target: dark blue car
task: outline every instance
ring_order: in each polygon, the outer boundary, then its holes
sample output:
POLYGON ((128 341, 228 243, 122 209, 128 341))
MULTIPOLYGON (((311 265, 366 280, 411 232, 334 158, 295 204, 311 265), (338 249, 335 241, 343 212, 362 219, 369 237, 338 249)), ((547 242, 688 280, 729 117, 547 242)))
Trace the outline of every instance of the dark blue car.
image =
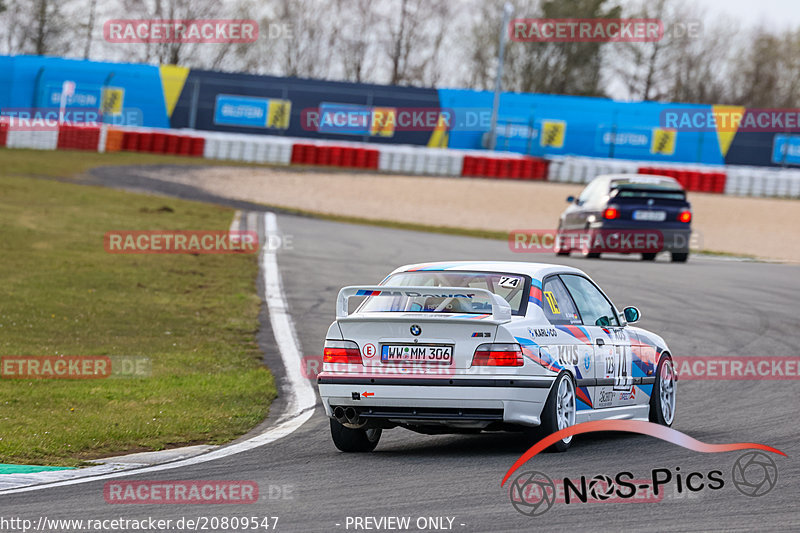
POLYGON ((684 262, 688 260, 692 213, 683 188, 675 179, 669 177, 633 174, 600 175, 587 185, 578 198, 568 197, 570 204, 560 217, 555 248, 557 255, 566 255, 577 250, 587 257, 599 257, 601 253, 640 253, 643 260, 652 261, 658 252, 669 251, 673 262, 684 262))

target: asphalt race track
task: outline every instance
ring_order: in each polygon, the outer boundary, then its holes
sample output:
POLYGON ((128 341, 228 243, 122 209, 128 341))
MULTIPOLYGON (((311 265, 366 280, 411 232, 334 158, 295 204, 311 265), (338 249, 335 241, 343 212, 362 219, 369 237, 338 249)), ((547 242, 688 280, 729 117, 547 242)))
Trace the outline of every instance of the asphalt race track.
MULTIPOLYGON (((419 517, 453 517, 452 530, 465 532, 541 530, 648 531, 788 531, 800 528, 800 479, 797 412, 800 405, 800 382, 777 381, 679 381, 676 429, 707 443, 757 442, 781 449, 788 457, 771 454, 778 468, 778 482, 772 491, 761 497, 747 497, 733 487, 731 469, 742 452, 702 454, 650 437, 627 434, 598 434, 578 437, 566 454, 539 454, 518 472, 537 470, 556 480, 630 471, 637 480, 650 478, 652 469, 665 468, 675 474, 721 470, 726 484, 720 489, 677 494, 674 483, 665 489, 666 496, 659 502, 617 501, 558 502, 545 514, 531 518, 516 511, 500 481, 513 463, 532 443, 515 434, 424 436, 401 429, 387 431, 373 454, 344 454, 337 451, 330 440, 328 422, 320 408, 299 430, 276 442, 222 459, 185 468, 124 478, 128 480, 253 480, 260 486, 261 500, 253 505, 111 505, 104 502, 102 481, 0 496, 0 514, 37 520, 42 514, 50 518, 171 518, 209 516, 279 516, 277 531, 346 531, 348 517, 409 516, 413 532, 419 517), (290 494, 269 487, 289 487, 290 494)), ((558 259, 584 270, 600 284, 619 307, 637 304, 643 315, 641 326, 663 335, 676 356, 795 355, 800 338, 797 298, 800 292, 800 266, 693 257, 684 265, 623 259, 558 259)), ((335 295, 343 285, 376 283, 399 264, 440 260, 513 260, 555 262, 553 255, 511 253, 505 242, 338 223, 278 213, 279 230, 292 237, 292 249, 281 249, 277 256, 284 288, 304 354, 320 356, 324 335, 334 316, 335 295)), ((164 183, 121 177, 117 169, 113 180, 103 171, 93 175, 98 182, 209 200, 213 199, 164 183)), ((279 377, 270 334, 261 333, 269 364, 279 377)))

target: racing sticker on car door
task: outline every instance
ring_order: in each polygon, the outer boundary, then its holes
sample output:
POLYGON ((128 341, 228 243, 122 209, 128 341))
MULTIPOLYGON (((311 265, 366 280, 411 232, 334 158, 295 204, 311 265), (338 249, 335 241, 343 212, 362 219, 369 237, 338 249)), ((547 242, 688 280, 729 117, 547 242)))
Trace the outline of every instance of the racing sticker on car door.
MULTIPOLYGON (((539 348, 540 359, 545 361, 550 360, 559 366, 550 370, 558 371, 558 367, 568 369, 575 378, 578 386, 576 390, 577 406, 577 411, 592 409, 593 404, 590 384, 584 383, 586 379, 593 380, 595 369, 592 364, 593 348, 591 344, 575 342, 574 338, 559 331, 559 338, 552 341, 560 344, 544 345, 539 348)), ((531 334, 538 331, 529 328, 531 334)))
POLYGON ((614 360, 613 383, 612 387, 614 395, 613 406, 620 406, 632 405, 637 403, 635 396, 636 392, 636 388, 633 384, 633 374, 632 370, 633 360, 630 338, 627 332, 624 328, 608 328, 607 331, 613 339, 614 347, 614 360))
POLYGON ((614 404, 615 393, 612 384, 615 374, 615 370, 616 350, 614 345, 609 344, 595 346, 596 371, 595 373, 598 381, 598 385, 594 392, 595 408, 603 408, 612 407, 614 404))
POLYGON ((633 383, 633 356, 629 336, 623 328, 602 328, 603 332, 610 338, 610 342, 597 351, 598 362, 598 385, 596 391, 596 407, 599 408, 632 405, 636 403, 636 389, 633 383))
POLYGON ((633 382, 632 375, 632 357, 631 350, 629 345, 614 345, 614 379, 613 390, 618 391, 630 391, 633 382))

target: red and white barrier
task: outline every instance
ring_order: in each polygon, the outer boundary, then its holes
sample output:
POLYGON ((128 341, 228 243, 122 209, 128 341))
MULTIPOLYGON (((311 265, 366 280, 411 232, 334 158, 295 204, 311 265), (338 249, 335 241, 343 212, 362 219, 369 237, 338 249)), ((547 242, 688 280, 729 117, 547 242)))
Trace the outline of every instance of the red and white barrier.
POLYGON ((300 165, 326 166, 367 169, 379 169, 379 150, 373 146, 364 144, 337 144, 322 142, 293 142, 290 163, 300 165))
POLYGON ((240 161, 260 164, 297 165, 370 170, 391 173, 421 175, 475 177, 498 179, 544 180, 556 182, 584 184, 601 174, 632 173, 657 174, 675 177, 688 191, 741 196, 800 198, 800 169, 780 169, 759 167, 671 164, 615 159, 603 159, 571 156, 540 158, 511 153, 430 148, 417 146, 312 140, 266 135, 146 128, 125 128, 64 125, 57 129, 37 131, 15 129, 0 121, 0 147, 52 150, 61 149, 105 152, 126 151, 179 155, 229 161, 240 161))
POLYGON ((48 131, 36 131, 9 129, 7 135, 6 146, 9 148, 21 148, 47 150, 55 150, 57 147, 58 135, 58 131, 54 130, 48 131))
POLYGON ((669 176, 674 178, 682 184, 686 190, 699 192, 720 193, 725 192, 726 180, 725 167, 721 167, 690 165, 665 165, 649 162, 571 157, 566 157, 551 160, 548 180, 572 183, 587 183, 597 176, 605 174, 617 174, 634 173, 669 176))
POLYGON ((7 145, 7 141, 9 128, 9 124, 0 117, 0 147, 4 147, 7 145))
POLYGON ((548 163, 546 159, 525 156, 482 152, 478 152, 470 155, 465 155, 462 168, 462 176, 468 176, 494 178, 503 178, 533 180, 546 180, 548 171, 548 163))
POLYGON ((656 167, 650 166, 639 166, 638 173, 643 174, 662 175, 672 177, 678 181, 686 190, 690 191, 714 193, 724 193, 726 185, 726 176, 725 172, 718 171, 704 171, 693 169, 656 167))
MULTIPOLYGON (((291 139, 287 139, 280 137, 230 134, 211 132, 201 132, 205 139, 203 157, 209 159, 240 161, 264 164, 290 164, 293 143, 291 139)), ((200 132, 192 131, 192 135, 200 132)))
POLYGON ((462 175, 462 167, 465 154, 461 151, 435 148, 428 148, 421 152, 419 147, 404 145, 390 145, 377 145, 379 151, 378 170, 385 172, 408 174, 427 175, 456 176, 462 175))

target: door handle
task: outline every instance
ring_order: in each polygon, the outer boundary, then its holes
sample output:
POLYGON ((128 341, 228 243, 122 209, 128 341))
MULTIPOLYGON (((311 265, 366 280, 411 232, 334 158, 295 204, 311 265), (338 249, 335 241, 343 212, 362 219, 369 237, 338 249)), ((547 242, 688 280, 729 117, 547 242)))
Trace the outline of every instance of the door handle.
POLYGON ((596 344, 599 346, 603 346, 605 343, 603 339, 602 338, 598 338, 597 340, 596 338, 596 344))

